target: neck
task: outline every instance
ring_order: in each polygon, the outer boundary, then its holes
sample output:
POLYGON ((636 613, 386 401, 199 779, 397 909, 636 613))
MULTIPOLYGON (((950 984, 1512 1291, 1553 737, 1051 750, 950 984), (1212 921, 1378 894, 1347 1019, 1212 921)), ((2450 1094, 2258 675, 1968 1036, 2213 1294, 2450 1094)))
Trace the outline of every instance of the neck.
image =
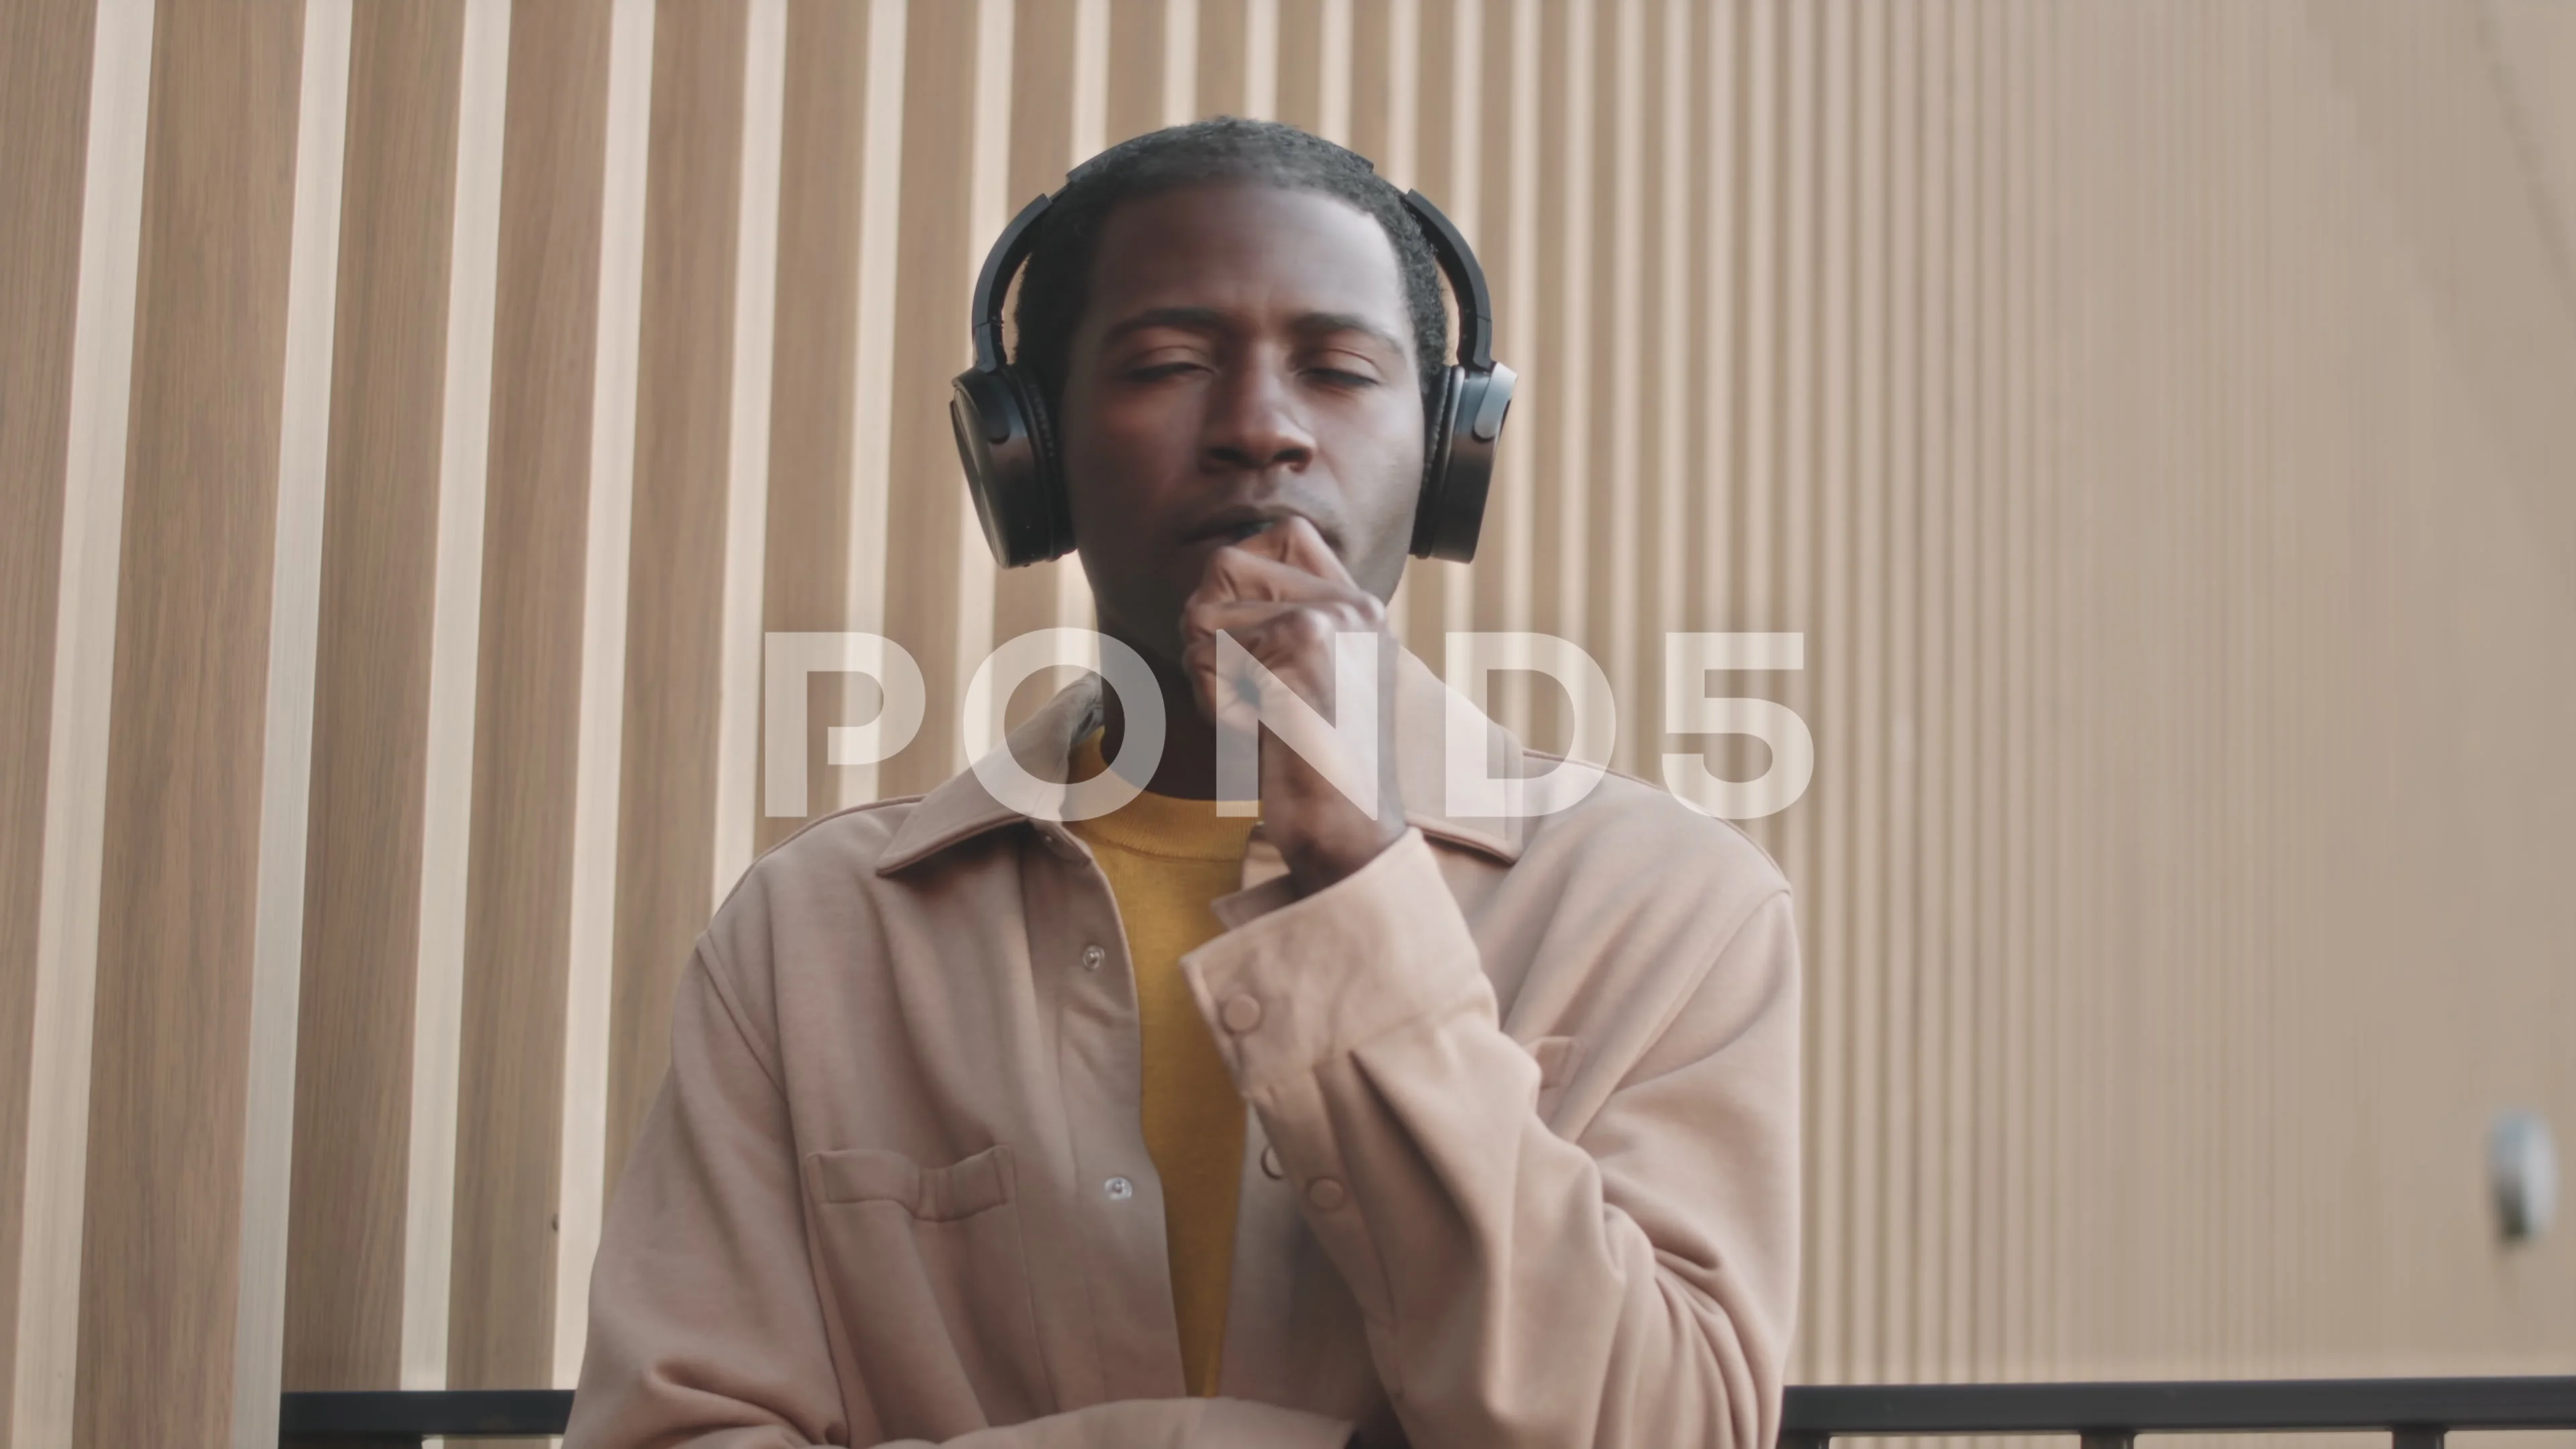
MULTIPOLYGON (((1164 749, 1146 788, 1159 795, 1195 800, 1214 800, 1216 792, 1216 731, 1197 703, 1194 686, 1178 666, 1140 648, 1151 667, 1162 702, 1165 724, 1164 749)), ((1125 738, 1125 710, 1116 691, 1103 689, 1103 758, 1117 759, 1125 738)))

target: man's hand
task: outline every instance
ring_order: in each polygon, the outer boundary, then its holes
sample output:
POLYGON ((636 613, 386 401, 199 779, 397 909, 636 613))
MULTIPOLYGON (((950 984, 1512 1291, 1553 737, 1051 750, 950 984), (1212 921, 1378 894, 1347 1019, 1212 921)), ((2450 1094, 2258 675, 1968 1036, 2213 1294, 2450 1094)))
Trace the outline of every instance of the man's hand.
POLYGON ((1278 847, 1300 892, 1311 894, 1355 872, 1400 837, 1406 826, 1395 770, 1394 681, 1398 647, 1386 630, 1383 603, 1355 582, 1311 522, 1293 516, 1240 543, 1217 549, 1183 612, 1184 663, 1195 682, 1198 706, 1222 730, 1258 729, 1256 703, 1244 681, 1222 678, 1215 636, 1227 634, 1285 687, 1336 723, 1334 637, 1347 631, 1378 635, 1378 811, 1373 820, 1314 765, 1273 738, 1260 752, 1259 786, 1266 832, 1278 847))

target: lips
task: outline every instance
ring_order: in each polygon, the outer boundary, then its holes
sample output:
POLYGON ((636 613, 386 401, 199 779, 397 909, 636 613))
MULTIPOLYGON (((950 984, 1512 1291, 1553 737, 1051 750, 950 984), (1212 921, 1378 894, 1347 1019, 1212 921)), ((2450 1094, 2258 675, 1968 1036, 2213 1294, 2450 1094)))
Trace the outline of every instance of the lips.
MULTIPOLYGON (((1276 505, 1239 505, 1221 510, 1211 515, 1182 537, 1184 546, 1213 541, 1223 546, 1238 544, 1294 517, 1307 517, 1311 524, 1315 520, 1297 509, 1276 505)), ((1315 524, 1329 546, 1339 553, 1338 541, 1330 530, 1315 524)))

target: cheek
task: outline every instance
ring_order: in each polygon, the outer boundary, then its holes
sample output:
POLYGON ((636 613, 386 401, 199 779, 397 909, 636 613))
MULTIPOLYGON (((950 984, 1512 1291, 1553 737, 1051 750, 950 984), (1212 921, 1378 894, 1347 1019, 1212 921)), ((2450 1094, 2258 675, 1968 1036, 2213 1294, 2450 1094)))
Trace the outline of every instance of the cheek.
POLYGON ((1353 515, 1351 537, 1370 541, 1365 556, 1351 560, 1360 583, 1383 596, 1391 592, 1400 578, 1410 543, 1413 516, 1419 500, 1424 459, 1425 429, 1418 409, 1388 417, 1373 433, 1363 455, 1354 457, 1346 477, 1346 504, 1353 515))
MULTIPOLYGON (((1057 434, 1077 532, 1092 532, 1085 523, 1106 523, 1106 534, 1122 533, 1115 523, 1149 509, 1171 471, 1176 432, 1170 419, 1156 410, 1120 406, 1112 399, 1084 398, 1069 392, 1057 434)), ((1179 443, 1186 458, 1186 438, 1179 443)))

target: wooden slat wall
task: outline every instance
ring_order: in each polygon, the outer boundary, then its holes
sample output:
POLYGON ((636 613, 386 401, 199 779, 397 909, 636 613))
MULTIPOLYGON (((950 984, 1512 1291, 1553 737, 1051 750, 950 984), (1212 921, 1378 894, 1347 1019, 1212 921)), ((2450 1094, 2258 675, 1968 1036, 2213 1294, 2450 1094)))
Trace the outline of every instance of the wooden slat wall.
POLYGON ((349 112, 335 371, 332 387, 304 933, 306 957, 330 968, 308 972, 301 995, 285 1341, 287 1377, 354 1389, 399 1376, 407 1161, 432 626, 463 4, 356 8, 350 61, 351 92, 365 100, 349 112))
POLYGON ((302 6, 276 5, 236 14, 165 5, 157 16, 144 187, 101 874, 73 1442, 205 1441, 228 1431, 234 1366, 260 790, 296 146, 302 6))
MULTIPOLYGON (((990 643, 1089 614, 1072 564, 995 576, 962 499, 943 413, 973 267, 1000 221, 1096 148, 1190 114, 1269 113, 1340 136, 1445 204, 1481 246, 1522 392, 1480 560, 1416 568, 1398 598, 1403 637, 1436 663, 1451 628, 1539 628, 1583 644, 1618 684, 1618 765, 1653 778, 1670 752, 1748 776, 1762 750, 1663 733, 1662 640, 1669 629, 1796 631, 1806 667, 1734 683, 1797 708, 1819 749, 1807 796, 1749 829, 1797 882, 1809 969, 1802 1380, 2565 1370, 2576 1351, 2576 1233, 2499 1246, 2483 1195, 2482 1132, 2501 1107, 2542 1110, 2576 1149, 2576 690, 2562 666, 2576 613, 2576 198, 2555 190, 2528 78, 2576 73, 2520 0, 2143 0, 2080 8, 2007 0, 461 0, 318 11, 30 0, 0 31, 0 1127, 0 1418, 9 1445, 262 1441, 274 1389, 568 1383, 600 1210, 662 1069, 670 983, 739 863, 800 824, 759 813, 760 633, 880 628, 922 663, 931 710, 913 746, 877 768, 829 766, 822 728, 876 707, 864 679, 815 690, 805 735, 814 810, 931 787, 961 765, 954 696, 990 643), (336 255, 296 254, 297 198, 335 195, 336 255)), ((1496 705, 1548 747, 1569 727, 1551 688, 1504 680, 1496 705)))
MULTIPOLYGON (((81 235, 80 220, 90 67, 64 59, 90 53, 94 15, 86 0, 48 0, 9 8, 0 25, 0 132, 14 139, 0 157, 0 313, 0 443, 0 1064, 30 1063, 34 1037, 54 651, 71 427, 71 372, 81 235)), ((21 1236, 25 1228, 31 1082, 25 1065, 0 1067, 0 1303, 19 1301, 21 1236)), ((17 1314, 0 1315, 0 1425, 14 1414, 17 1314)))

